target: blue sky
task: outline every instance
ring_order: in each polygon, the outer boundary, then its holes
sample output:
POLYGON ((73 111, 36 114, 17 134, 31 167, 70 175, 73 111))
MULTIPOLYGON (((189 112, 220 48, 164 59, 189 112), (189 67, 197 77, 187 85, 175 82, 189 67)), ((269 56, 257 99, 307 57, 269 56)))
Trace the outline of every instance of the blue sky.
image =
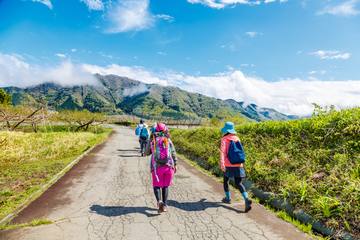
MULTIPOLYGON (((192 91, 197 91, 211 96, 225 98, 229 97, 261 104, 267 104, 259 95, 249 97, 247 93, 235 94, 228 94, 225 89, 217 87, 216 81, 226 81, 243 86, 249 81, 254 92, 274 91, 275 85, 285 81, 288 87, 296 81, 310 86, 300 91, 303 94, 314 87, 308 82, 335 82, 336 84, 352 86, 351 100, 344 105, 340 98, 333 104, 343 106, 359 104, 355 99, 360 97, 359 81, 360 43, 360 0, 261 0, 255 1, 247 0, 108 0, 0 0, 0 66, 6 74, 0 75, 0 85, 25 85, 33 82, 26 72, 14 78, 12 73, 23 72, 24 68, 16 69, 5 64, 17 60, 19 65, 30 68, 61 72, 68 71, 69 76, 80 68, 92 73, 97 72, 122 74, 147 82, 155 82, 179 86, 192 91), (208 89, 198 83, 214 85, 208 89), (270 89, 264 87, 268 83, 274 83, 270 89), (262 81, 261 86, 257 86, 253 81, 262 81)), ((294 93, 293 105, 284 107, 281 103, 271 103, 267 105, 290 113, 309 111, 311 97, 298 111, 291 111, 299 100, 301 93, 294 93)), ((330 99, 313 99, 322 104, 332 104, 330 99)), ((269 99, 281 95, 283 93, 274 93, 269 99)), ((324 94, 323 98, 335 98, 324 94)), ((288 96, 282 100, 288 101, 288 96)))

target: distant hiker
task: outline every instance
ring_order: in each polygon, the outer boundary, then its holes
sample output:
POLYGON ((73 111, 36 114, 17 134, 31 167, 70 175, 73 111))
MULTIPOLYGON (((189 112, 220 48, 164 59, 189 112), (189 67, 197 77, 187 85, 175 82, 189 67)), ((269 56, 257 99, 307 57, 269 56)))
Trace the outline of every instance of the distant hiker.
POLYGON ((139 137, 140 149, 141 156, 144 156, 145 154, 145 149, 149 139, 149 131, 147 126, 143 120, 140 120, 140 124, 136 127, 135 134, 139 137))
POLYGON ((172 142, 167 128, 164 123, 157 123, 151 136, 150 142, 147 153, 151 155, 151 162, 150 166, 152 175, 152 180, 155 197, 157 201, 158 209, 159 213, 166 212, 167 210, 168 187, 172 184, 173 178, 176 171, 176 153, 175 148, 172 142))
POLYGON ((135 135, 138 136, 140 135, 140 132, 142 128, 144 125, 144 120, 141 119, 135 130, 135 135))
POLYGON ((231 202, 231 196, 229 188, 229 182, 230 178, 234 178, 235 184, 240 191, 245 201, 245 213, 252 209, 251 208, 252 201, 248 198, 248 194, 243 184, 242 185, 242 180, 246 177, 245 172, 244 166, 245 158, 245 153, 239 139, 236 135, 236 132, 234 127, 234 123, 230 122, 226 122, 224 127, 220 130, 223 136, 221 140, 220 168, 224 173, 224 186, 225 196, 222 200, 222 202, 230 204, 231 202))

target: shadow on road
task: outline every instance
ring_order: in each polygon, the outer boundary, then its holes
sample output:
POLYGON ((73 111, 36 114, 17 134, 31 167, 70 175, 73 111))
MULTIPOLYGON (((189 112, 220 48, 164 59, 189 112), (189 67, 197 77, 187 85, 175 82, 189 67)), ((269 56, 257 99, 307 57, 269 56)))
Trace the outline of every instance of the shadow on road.
POLYGON ((182 210, 191 212, 196 211, 203 211, 209 208, 219 208, 221 207, 229 210, 234 211, 238 213, 244 213, 244 211, 228 206, 220 202, 209 202, 205 201, 208 199, 202 199, 197 202, 178 202, 174 200, 168 200, 168 205, 182 210))
MULTIPOLYGON (((90 207, 90 211, 105 216, 109 217, 113 217, 137 213, 143 214, 148 217, 152 217, 159 216, 158 212, 154 213, 157 209, 146 207, 135 207, 113 206, 109 206, 93 205, 90 207)), ((168 206, 174 207, 182 210, 191 212, 198 211, 203 211, 209 208, 220 208, 220 207, 239 213, 244 213, 244 211, 225 205, 219 202, 207 202, 206 199, 202 199, 197 202, 183 202, 181 203, 177 201, 173 200, 168 200, 168 206)))
POLYGON ((140 156, 142 155, 138 154, 136 155, 132 154, 120 154, 119 157, 132 158, 142 157, 140 156))
POLYGON ((146 207, 133 207, 113 206, 109 206, 93 205, 90 207, 90 211, 93 212, 97 213, 97 214, 109 217, 113 217, 125 215, 129 214, 138 213, 146 215, 148 217, 153 217, 158 216, 157 209, 146 207), (151 211, 156 211, 156 213, 151 213, 151 211))
POLYGON ((136 149, 119 149, 116 151, 123 152, 138 152, 138 150, 136 149))

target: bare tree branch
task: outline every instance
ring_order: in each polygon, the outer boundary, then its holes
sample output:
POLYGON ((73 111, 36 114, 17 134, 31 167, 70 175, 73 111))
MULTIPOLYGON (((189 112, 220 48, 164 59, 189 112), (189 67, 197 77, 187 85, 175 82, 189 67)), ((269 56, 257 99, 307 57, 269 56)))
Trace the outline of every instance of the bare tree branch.
POLYGON ((7 138, 3 138, 5 139, 0 139, 0 147, 4 146, 7 142, 7 138))
POLYGON ((41 106, 40 108, 36 110, 26 117, 24 118, 12 127, 11 130, 13 131, 24 122, 28 119, 32 117, 43 108, 41 106))
POLYGON ((90 124, 91 125, 95 120, 96 119, 92 119, 86 123, 79 126, 77 128, 75 131, 79 131, 80 129, 85 128, 87 130, 90 124))

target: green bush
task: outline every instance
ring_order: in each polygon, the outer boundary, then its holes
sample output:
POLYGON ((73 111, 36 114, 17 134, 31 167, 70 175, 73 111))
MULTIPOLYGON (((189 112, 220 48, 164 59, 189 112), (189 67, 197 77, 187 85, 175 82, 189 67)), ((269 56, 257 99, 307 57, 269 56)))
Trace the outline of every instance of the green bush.
MULTIPOLYGON (((321 114, 312 118, 293 121, 271 121, 259 123, 251 123, 239 126, 237 132, 244 146, 247 156, 246 166, 249 178, 264 190, 273 192, 289 200, 295 207, 303 209, 328 226, 338 230, 346 230, 360 237, 360 177, 360 108, 337 112, 333 111, 328 114, 321 114)), ((218 161, 219 157, 220 132, 218 128, 203 128, 194 130, 173 130, 172 138, 178 150, 199 163, 204 168, 216 174, 220 173, 218 161)))
POLYGON ((10 95, 2 89, 0 89, 0 104, 9 105, 11 102, 11 95, 10 95))

